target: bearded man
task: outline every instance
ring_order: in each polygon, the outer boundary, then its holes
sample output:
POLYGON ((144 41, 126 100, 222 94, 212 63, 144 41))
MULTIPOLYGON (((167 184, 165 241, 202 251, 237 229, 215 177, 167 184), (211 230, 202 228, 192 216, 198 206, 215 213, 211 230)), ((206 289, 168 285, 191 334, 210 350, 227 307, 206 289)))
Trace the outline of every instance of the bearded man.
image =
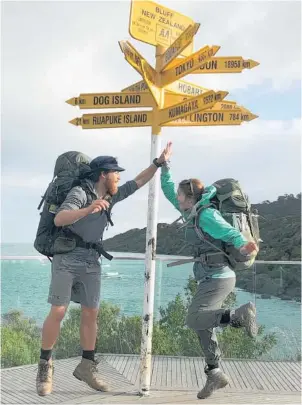
POLYGON ((108 391, 108 386, 101 378, 97 371, 97 364, 94 357, 97 332, 97 317, 99 309, 100 297, 101 269, 99 258, 101 254, 106 257, 106 252, 100 247, 104 232, 107 226, 111 222, 111 210, 114 205, 128 197, 152 179, 158 168, 162 166, 169 157, 165 148, 158 159, 154 159, 153 163, 133 180, 127 182, 119 187, 120 173, 125 170, 119 166, 117 160, 111 156, 100 156, 90 161, 90 169, 80 185, 72 188, 63 203, 55 213, 54 221, 55 227, 61 227, 67 240, 76 240, 76 246, 74 250, 61 254, 54 254, 52 262, 52 270, 48 301, 51 305, 50 311, 43 325, 41 352, 36 381, 37 395, 44 396, 50 394, 52 390, 53 373, 52 350, 59 335, 61 322, 64 317, 70 301, 81 304, 80 341, 83 352, 81 361, 73 372, 74 377, 84 382, 94 389, 101 391, 108 391))

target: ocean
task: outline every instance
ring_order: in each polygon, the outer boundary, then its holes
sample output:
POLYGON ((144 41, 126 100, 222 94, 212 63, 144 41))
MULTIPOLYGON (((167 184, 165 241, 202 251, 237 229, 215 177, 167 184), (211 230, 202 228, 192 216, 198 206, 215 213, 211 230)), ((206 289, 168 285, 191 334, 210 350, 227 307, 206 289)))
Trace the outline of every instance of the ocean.
MULTIPOLYGON (((21 310, 26 317, 34 318, 38 325, 42 325, 43 321, 49 310, 47 300, 50 277, 50 261, 42 256, 38 259, 29 259, 22 256, 38 255, 31 246, 25 245, 4 244, 2 248, 2 256, 14 256, 13 258, 1 260, 1 315, 15 309, 21 310)), ((127 253, 115 253, 116 260, 108 262, 105 258, 102 262, 102 281, 101 292, 102 300, 119 306, 124 315, 141 315, 143 306, 144 284, 144 260, 118 260, 118 257, 132 255, 127 253)), ((276 298, 266 299, 256 296, 257 314, 258 323, 264 325, 266 332, 276 332, 278 340, 277 346, 270 353, 270 359, 277 360, 284 360, 295 357, 300 350, 301 344, 301 304, 294 301, 286 301, 276 298)), ((188 264, 168 269, 165 262, 158 261, 156 268, 155 299, 154 317, 159 318, 159 307, 165 307, 179 293, 184 294, 184 288, 192 271, 192 265, 188 264)), ((237 301, 238 305, 254 300, 254 294, 236 289, 237 301)))

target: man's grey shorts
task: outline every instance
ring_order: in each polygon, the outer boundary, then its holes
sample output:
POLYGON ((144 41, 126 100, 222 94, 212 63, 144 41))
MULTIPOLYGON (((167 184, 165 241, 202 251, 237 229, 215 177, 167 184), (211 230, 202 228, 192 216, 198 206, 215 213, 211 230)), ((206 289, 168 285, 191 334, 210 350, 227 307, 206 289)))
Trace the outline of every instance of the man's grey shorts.
POLYGON ((57 255, 53 256, 51 282, 49 291, 48 302, 53 305, 58 306, 67 306, 70 300, 90 308, 95 308, 99 306, 101 281, 101 268, 99 260, 99 256, 95 250, 90 250, 81 248, 77 248, 70 253, 57 255))

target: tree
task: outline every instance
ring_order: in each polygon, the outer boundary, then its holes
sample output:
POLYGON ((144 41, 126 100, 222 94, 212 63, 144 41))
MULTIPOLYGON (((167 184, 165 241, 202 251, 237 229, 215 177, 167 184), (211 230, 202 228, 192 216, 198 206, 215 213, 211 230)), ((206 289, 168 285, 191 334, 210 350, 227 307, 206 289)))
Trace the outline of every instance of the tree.
POLYGON ((1 365, 3 368, 7 367, 11 367, 38 362, 40 346, 40 331, 33 320, 29 319, 25 319, 20 311, 12 311, 2 316, 1 337, 1 365))
MULTIPOLYGON (((162 355, 187 356, 202 356, 203 354, 195 332, 187 327, 185 322, 188 307, 197 288, 197 284, 193 278, 189 277, 188 282, 184 290, 184 296, 178 295, 164 308, 160 308, 160 320, 154 322, 153 331, 153 354, 162 355)), ((122 316, 119 308, 106 302, 102 302, 98 319, 97 352, 102 353, 108 353, 139 354, 141 342, 141 316, 122 316)), ((40 331, 34 321, 23 318, 21 313, 16 310, 3 316, 2 335, 2 367, 9 367, 37 362, 39 358, 40 338, 40 331)), ((218 338, 223 356, 230 358, 257 358, 269 352, 276 343, 275 334, 264 334, 264 329, 262 325, 258 339, 252 339, 247 336, 244 330, 226 327, 218 330, 218 338)), ((55 357, 59 359, 77 356, 81 354, 79 338, 80 308, 71 308, 62 326, 60 336, 55 348, 55 357)), ((236 306, 236 295, 231 292, 222 306, 230 308, 236 306)))
MULTIPOLYGON (((178 344, 174 354, 186 356, 198 356, 203 355, 195 332, 187 328, 185 324, 185 319, 188 307, 197 289, 197 282, 190 276, 187 284, 185 288, 185 300, 178 293, 175 300, 169 303, 166 309, 160 308, 161 320, 159 321, 161 328, 165 329, 165 334, 174 337, 174 345, 178 344)), ((217 336, 221 351, 224 357, 231 358, 252 358, 256 359, 270 351, 277 342, 275 333, 264 334, 265 327, 261 325, 257 339, 253 339, 248 336, 243 329, 238 329, 229 327, 219 328, 217 331, 217 336)), ((236 294, 232 291, 223 303, 223 308, 232 308, 236 306, 236 294)))

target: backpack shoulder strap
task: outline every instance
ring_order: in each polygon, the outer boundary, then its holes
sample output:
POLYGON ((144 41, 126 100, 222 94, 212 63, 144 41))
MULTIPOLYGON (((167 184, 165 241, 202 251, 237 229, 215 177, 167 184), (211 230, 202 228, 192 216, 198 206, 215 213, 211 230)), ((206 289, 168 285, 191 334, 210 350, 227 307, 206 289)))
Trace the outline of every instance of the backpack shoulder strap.
MULTIPOLYGON (((83 184, 81 182, 80 186, 84 191, 86 194, 87 200, 87 204, 91 204, 94 200, 94 195, 90 190, 90 189, 83 184)), ((105 213, 108 221, 111 226, 114 226, 114 224, 111 218, 111 209, 109 208, 108 212, 106 209, 105 213)))
POLYGON ((90 188, 86 187, 82 182, 77 186, 83 189, 82 190, 85 192, 87 199, 87 203, 90 204, 91 204, 94 199, 95 199, 93 193, 88 189, 90 188))
POLYGON ((211 247, 220 252, 227 257, 229 257, 224 250, 223 250, 219 248, 214 244, 209 241, 206 237, 204 233, 199 225, 199 221, 201 213, 204 209, 208 208, 212 208, 216 209, 216 205, 210 203, 200 207, 197 212, 195 217, 194 224, 195 231, 198 237, 204 242, 210 245, 211 247))
POLYGON ((199 224, 200 220, 200 216, 202 212, 203 211, 207 208, 212 208, 216 209, 216 208, 215 204, 211 203, 204 205, 199 207, 199 208, 196 212, 196 214, 194 218, 194 226, 200 228, 199 224))

